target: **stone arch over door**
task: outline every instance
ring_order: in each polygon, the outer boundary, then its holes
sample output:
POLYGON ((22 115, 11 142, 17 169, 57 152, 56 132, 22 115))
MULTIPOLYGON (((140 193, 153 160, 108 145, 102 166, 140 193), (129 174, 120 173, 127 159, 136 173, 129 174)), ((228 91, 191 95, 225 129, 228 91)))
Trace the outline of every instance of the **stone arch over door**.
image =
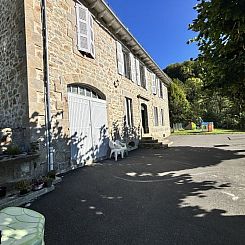
POLYGON ((70 137, 71 137, 71 160, 77 164, 85 165, 87 163, 97 160, 101 159, 106 158, 108 149, 109 138, 108 134, 107 117, 107 111, 106 96, 98 89, 92 86, 87 84, 76 83, 72 83, 67 85, 68 97, 70 137))
POLYGON ((146 104, 145 103, 141 103, 141 119, 143 131, 144 134, 148 134, 149 132, 148 116, 148 109, 146 104))

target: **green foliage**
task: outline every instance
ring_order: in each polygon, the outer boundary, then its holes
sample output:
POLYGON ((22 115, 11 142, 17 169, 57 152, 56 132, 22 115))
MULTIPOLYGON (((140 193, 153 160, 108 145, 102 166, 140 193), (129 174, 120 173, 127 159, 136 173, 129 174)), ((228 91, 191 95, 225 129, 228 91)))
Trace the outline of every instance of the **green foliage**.
POLYGON ((21 191, 22 190, 28 190, 30 187, 31 186, 30 181, 26 180, 22 180, 16 183, 16 188, 21 191))
POLYGON ((56 177, 56 171, 54 170, 52 170, 48 172, 47 175, 48 178, 55 179, 56 177))
POLYGON ((9 145, 6 151, 7 154, 10 155, 16 155, 21 154, 21 151, 18 146, 14 145, 10 145, 10 147, 9 145))
POLYGON ((197 12, 197 17, 190 26, 190 29, 198 33, 197 37, 192 40, 192 42, 196 42, 199 47, 200 54, 198 59, 205 71, 205 86, 211 89, 218 88, 220 94, 229 98, 233 103, 236 108, 238 119, 232 118, 232 125, 237 120, 239 121, 238 125, 245 127, 244 123, 245 99, 245 16, 245 1, 239 0, 202 0, 195 8, 197 12))
POLYGON ((205 69, 202 69, 198 61, 190 61, 186 62, 169 65, 164 71, 174 80, 169 90, 169 98, 170 116, 171 124, 181 122, 186 124, 192 121, 197 123, 200 117, 205 121, 212 121, 215 123, 215 127, 232 129, 233 128, 245 128, 245 112, 239 101, 240 101, 240 97, 236 98, 232 98, 226 95, 219 89, 214 86, 210 87, 206 86, 207 82, 205 75, 205 69))
POLYGON ((190 105, 187 99, 186 100, 186 95, 185 90, 183 85, 179 80, 175 79, 173 79, 173 83, 170 85, 169 92, 169 102, 170 118, 171 124, 180 122, 187 121, 189 116, 190 106, 190 105))

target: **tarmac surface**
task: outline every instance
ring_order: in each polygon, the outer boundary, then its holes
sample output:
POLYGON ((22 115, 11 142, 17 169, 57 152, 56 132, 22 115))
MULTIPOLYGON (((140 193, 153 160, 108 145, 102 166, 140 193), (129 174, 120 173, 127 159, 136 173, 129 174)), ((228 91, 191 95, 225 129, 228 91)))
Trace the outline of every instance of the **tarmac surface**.
POLYGON ((176 136, 170 137, 174 144, 168 149, 142 149, 131 152, 127 158, 119 161, 109 160, 76 170, 65 175, 62 182, 56 186, 55 190, 37 200, 28 207, 45 215, 46 219, 45 239, 46 245, 77 245, 123 245, 159 245, 193 245, 227 245, 245 245, 245 134, 241 135, 214 135, 176 136))

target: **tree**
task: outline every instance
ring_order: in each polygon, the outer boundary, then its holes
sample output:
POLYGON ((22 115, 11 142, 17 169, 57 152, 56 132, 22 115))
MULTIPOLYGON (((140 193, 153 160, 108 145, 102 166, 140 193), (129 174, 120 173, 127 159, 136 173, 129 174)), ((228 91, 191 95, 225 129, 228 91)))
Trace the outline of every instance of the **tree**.
POLYGON ((198 33, 197 37, 192 40, 198 44, 200 53, 198 59, 205 71, 205 77, 206 87, 217 87, 221 93, 231 98, 236 104, 240 116, 244 115, 245 107, 245 43, 245 0, 203 0, 193 8, 198 12, 197 17, 190 26, 190 29, 198 33))
POLYGON ((173 79, 173 83, 171 83, 169 90, 169 101, 170 121, 172 126, 175 123, 183 122, 188 120, 190 111, 190 106, 188 100, 186 99, 186 95, 184 87, 182 83, 177 79, 173 79))
POLYGON ((173 64, 168 66, 164 70, 174 81, 174 83, 170 90, 170 116, 173 119, 174 123, 180 122, 185 123, 189 122, 191 120, 195 122, 197 121, 199 117, 203 114, 202 101, 202 92, 203 83, 201 78, 202 76, 201 69, 198 62, 190 61, 184 61, 186 62, 173 64), (179 103, 180 97, 186 109, 176 108, 177 107, 181 107, 181 104, 179 103), (175 95, 176 91, 179 95, 175 95))

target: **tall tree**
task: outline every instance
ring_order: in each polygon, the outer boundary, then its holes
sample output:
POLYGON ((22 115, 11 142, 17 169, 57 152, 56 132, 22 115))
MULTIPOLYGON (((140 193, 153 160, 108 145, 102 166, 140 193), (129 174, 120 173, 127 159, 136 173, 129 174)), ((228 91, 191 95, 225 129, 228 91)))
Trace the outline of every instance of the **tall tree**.
POLYGON ((206 83, 207 87, 217 87, 223 94, 228 96, 234 100, 239 108, 240 117, 245 109, 245 31, 245 0, 203 0, 194 7, 198 13, 197 17, 190 26, 190 29, 198 33, 197 37, 191 40, 198 43, 200 54, 198 58, 206 72, 206 83))

